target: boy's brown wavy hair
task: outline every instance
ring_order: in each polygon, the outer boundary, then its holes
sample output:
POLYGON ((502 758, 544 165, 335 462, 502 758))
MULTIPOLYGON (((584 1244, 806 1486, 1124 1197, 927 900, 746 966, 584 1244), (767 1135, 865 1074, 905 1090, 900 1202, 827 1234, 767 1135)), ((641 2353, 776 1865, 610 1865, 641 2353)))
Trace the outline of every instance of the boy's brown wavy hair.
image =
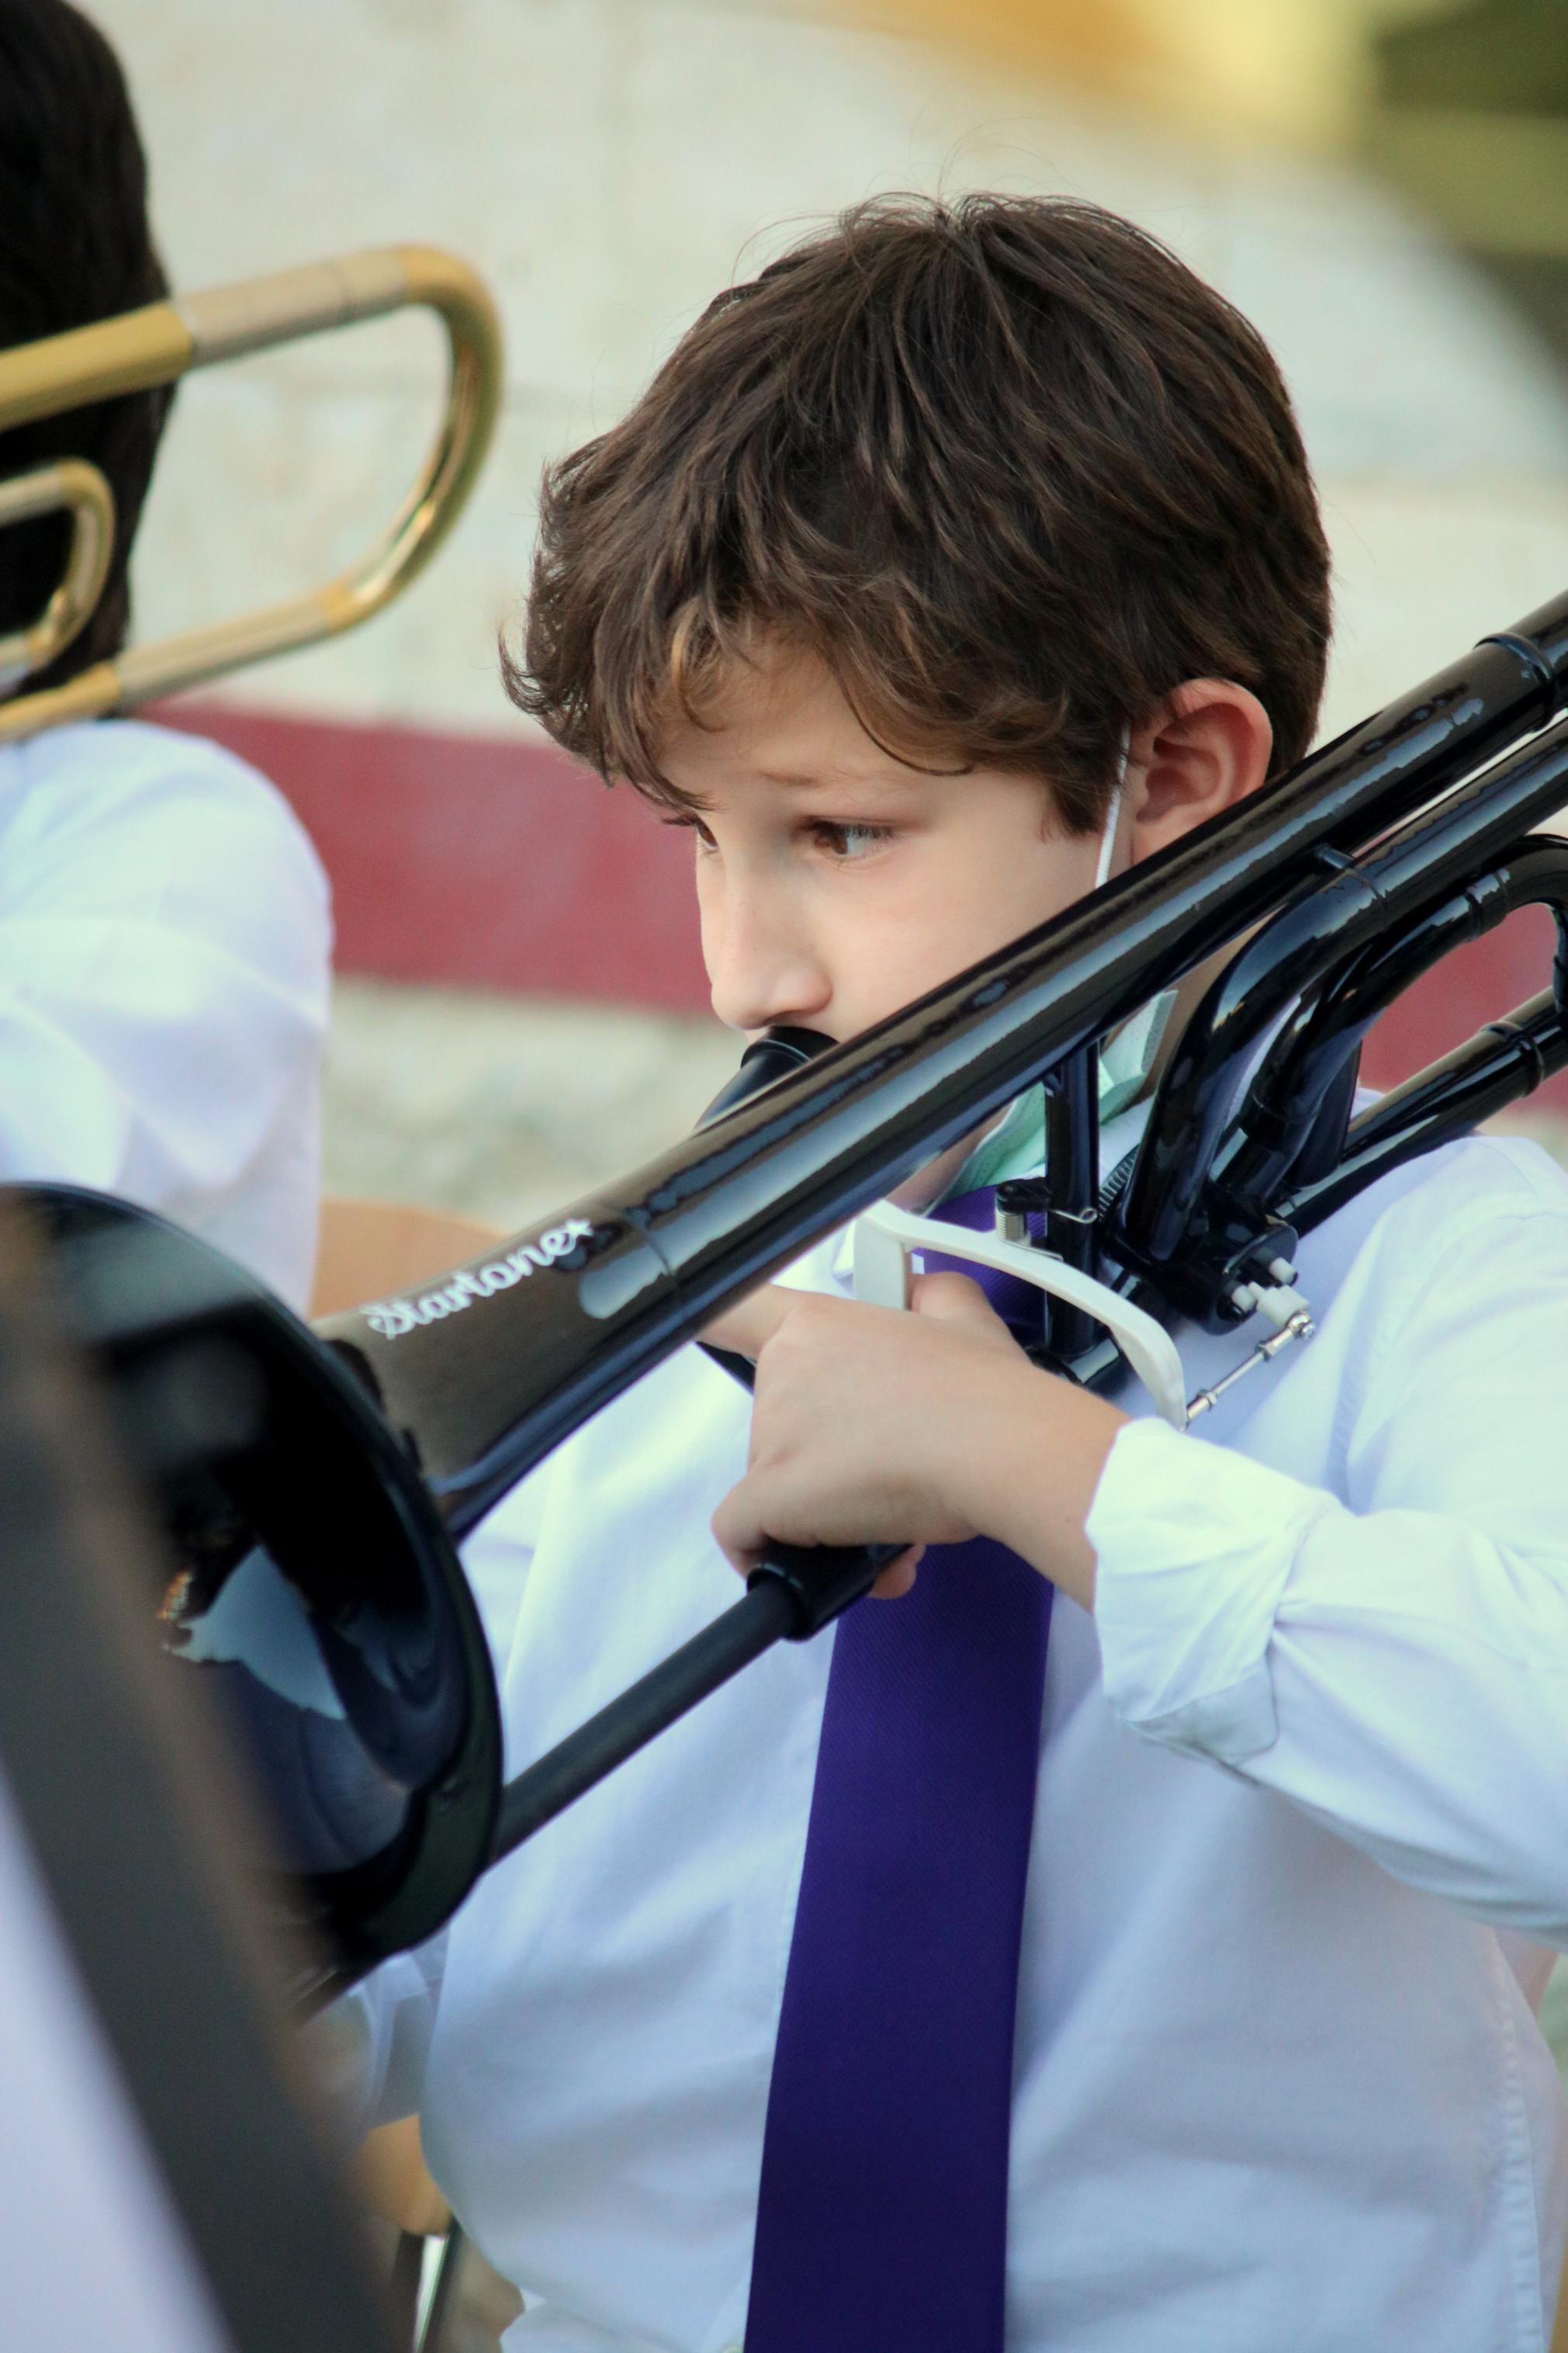
POLYGON ((672 719, 704 723, 717 685, 761 645, 804 649, 821 659, 876 740, 922 767, 992 766, 1040 774, 1072 832, 1101 822, 1121 732, 1185 679, 1221 675, 1256 691, 1273 721, 1275 773, 1304 754, 1316 724, 1330 629, 1329 559, 1305 455, 1278 366, 1250 323, 1156 240, 1125 220, 1085 202, 971 195, 951 203, 909 196, 865 203, 709 306, 624 421, 547 470, 524 642, 501 657, 509 694, 567 750, 664 804, 684 806, 659 763, 672 719))

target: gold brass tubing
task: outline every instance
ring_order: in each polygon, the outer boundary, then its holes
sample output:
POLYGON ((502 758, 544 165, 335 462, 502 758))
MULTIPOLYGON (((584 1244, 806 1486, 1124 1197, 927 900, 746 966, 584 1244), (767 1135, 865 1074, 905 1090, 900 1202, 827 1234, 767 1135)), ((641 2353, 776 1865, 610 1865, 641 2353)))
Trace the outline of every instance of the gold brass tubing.
POLYGON ((185 372, 192 356, 192 336, 174 304, 163 302, 0 353, 0 431, 64 410, 171 382, 185 372))
POLYGON ((69 720, 95 717, 223 675, 245 663, 319 642, 372 617, 419 574, 457 521, 489 448, 500 406, 503 363, 500 323, 487 287, 468 265, 437 248, 400 246, 356 254, 165 303, 0 355, 0 428, 124 392, 151 387, 202 367, 411 306, 432 309, 447 330, 449 369, 446 411, 421 472, 392 522, 363 556, 317 591, 123 652, 58 689, 0 704, 0 743, 69 720))
POLYGON ((71 516, 72 533, 65 573, 37 620, 23 629, 0 636, 0 696, 10 692, 23 679, 45 668, 81 632, 98 604, 111 564, 116 511, 110 485, 97 467, 79 459, 65 459, 49 463, 23 475, 0 480, 0 529, 62 510, 71 516))

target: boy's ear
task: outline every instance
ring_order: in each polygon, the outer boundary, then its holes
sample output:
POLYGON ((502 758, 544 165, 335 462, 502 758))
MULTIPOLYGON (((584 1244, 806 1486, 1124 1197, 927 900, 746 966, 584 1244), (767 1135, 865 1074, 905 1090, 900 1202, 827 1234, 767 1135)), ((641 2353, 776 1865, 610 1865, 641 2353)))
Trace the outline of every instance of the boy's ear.
POLYGON ((1142 860, 1258 788, 1268 773, 1272 749, 1272 723, 1256 694, 1231 681, 1206 679, 1184 682, 1163 700, 1130 738, 1127 797, 1131 807, 1131 861, 1142 860))

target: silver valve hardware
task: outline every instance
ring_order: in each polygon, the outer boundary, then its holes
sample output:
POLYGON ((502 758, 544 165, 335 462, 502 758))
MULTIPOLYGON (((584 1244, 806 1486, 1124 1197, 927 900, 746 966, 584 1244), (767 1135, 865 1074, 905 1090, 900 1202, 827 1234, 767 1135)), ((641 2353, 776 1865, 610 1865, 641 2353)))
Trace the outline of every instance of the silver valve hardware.
MULTIPOLYGON (((1270 1362, 1293 1342, 1311 1339, 1318 1328, 1309 1302, 1283 1282, 1276 1288, 1239 1287, 1231 1299, 1242 1313, 1261 1313, 1275 1322, 1277 1328, 1216 1383, 1195 1393, 1186 1405, 1187 1426, 1215 1407, 1220 1398, 1248 1375, 1270 1362)), ((1275 1268, 1283 1268, 1286 1262, 1276 1260, 1275 1268)))
POLYGON ((1035 1216, 1047 1222, 1047 1234, 1051 1225, 1060 1223, 1089 1229, 1100 1222, 1097 1206, 1074 1210, 1062 1206, 1055 1198, 1047 1181, 1039 1177, 1008 1179, 996 1187, 994 1229, 998 1238, 1010 1243, 1050 1250, 1048 1241, 1036 1241, 1028 1230, 1028 1217, 1035 1216))
MULTIPOLYGON (((1239 1317, 1246 1317, 1259 1310, 1269 1294, 1270 1286, 1260 1282, 1235 1284, 1228 1294, 1229 1303, 1239 1317)), ((1295 1283, 1297 1271, 1285 1258, 1277 1255, 1268 1264, 1267 1270, 1273 1286, 1288 1290, 1295 1283)))
MULTIPOLYGON (((1088 1313, 1106 1330, 1166 1421, 1184 1430, 1247 1374, 1269 1362, 1290 1342, 1310 1338, 1317 1328, 1309 1302, 1288 1285, 1247 1286, 1231 1295, 1239 1311, 1264 1315, 1277 1328, 1224 1378, 1187 1400, 1182 1361, 1173 1338, 1156 1320, 1119 1293, 1004 1229, 1001 1215, 992 1235, 944 1225, 884 1202, 863 1213, 854 1225, 855 1291, 860 1300, 895 1308, 908 1308, 913 1260, 930 1250, 1008 1273, 1088 1313)), ((1009 1211, 1022 1225, 1025 1210, 1009 1211)))
MULTIPOLYGON (((1004 1195, 1023 1189, 1016 1180, 1012 1185, 998 1187, 994 1219, 994 1231, 1001 1240, 1016 1244, 1028 1244, 1031 1240, 1027 1225, 1027 1210, 1004 1199, 1004 1195)), ((1084 1227, 1094 1227, 1099 1221, 1098 1209, 1074 1211, 1041 1202, 1039 1213, 1048 1215, 1052 1219, 1084 1227)))
MULTIPOLYGON (((1269 1282, 1238 1282, 1228 1298, 1239 1315, 1268 1315, 1275 1330, 1210 1388, 1200 1388, 1189 1398, 1184 1426, 1189 1426, 1261 1365, 1268 1365, 1295 1340, 1310 1339, 1317 1328, 1310 1304, 1293 1288, 1295 1271, 1289 1259, 1269 1258, 1269 1282)), ((1047 1186, 1035 1179, 1016 1179, 996 1188, 996 1240, 1042 1249, 1030 1233, 1029 1214, 1047 1206, 1047 1186)), ((1065 1212, 1051 1206, 1052 1217, 1069 1217, 1074 1224, 1097 1224, 1099 1212, 1065 1212)))
MULTIPOLYGON (((1032 1239, 1028 1228, 1028 1215, 1037 1205, 1022 1198, 1029 1188, 1025 1184, 1015 1182, 997 1188, 994 1217, 994 1230, 999 1239, 1014 1245, 1028 1245, 1032 1239)), ((1043 1200, 1037 1207, 1043 1208, 1043 1200)))

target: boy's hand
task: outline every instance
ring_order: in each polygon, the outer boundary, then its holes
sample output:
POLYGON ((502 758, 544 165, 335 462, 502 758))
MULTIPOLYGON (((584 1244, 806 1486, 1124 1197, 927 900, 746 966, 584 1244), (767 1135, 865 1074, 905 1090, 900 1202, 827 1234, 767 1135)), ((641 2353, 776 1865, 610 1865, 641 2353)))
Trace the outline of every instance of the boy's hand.
POLYGON ((1094 1559, 1082 1526, 1110 1447, 1126 1417, 1102 1400, 1033 1366, 972 1281, 946 1271, 916 1281, 913 1314, 769 1286, 732 1311, 707 1336, 755 1356, 757 1372, 749 1470, 713 1515, 713 1534, 735 1567, 744 1574, 772 1540, 838 1545, 910 1540, 910 1551, 882 1574, 875 1591, 888 1597, 909 1590, 921 1548, 986 1535, 1008 1545, 1084 1603, 1092 1604, 1094 1559))

